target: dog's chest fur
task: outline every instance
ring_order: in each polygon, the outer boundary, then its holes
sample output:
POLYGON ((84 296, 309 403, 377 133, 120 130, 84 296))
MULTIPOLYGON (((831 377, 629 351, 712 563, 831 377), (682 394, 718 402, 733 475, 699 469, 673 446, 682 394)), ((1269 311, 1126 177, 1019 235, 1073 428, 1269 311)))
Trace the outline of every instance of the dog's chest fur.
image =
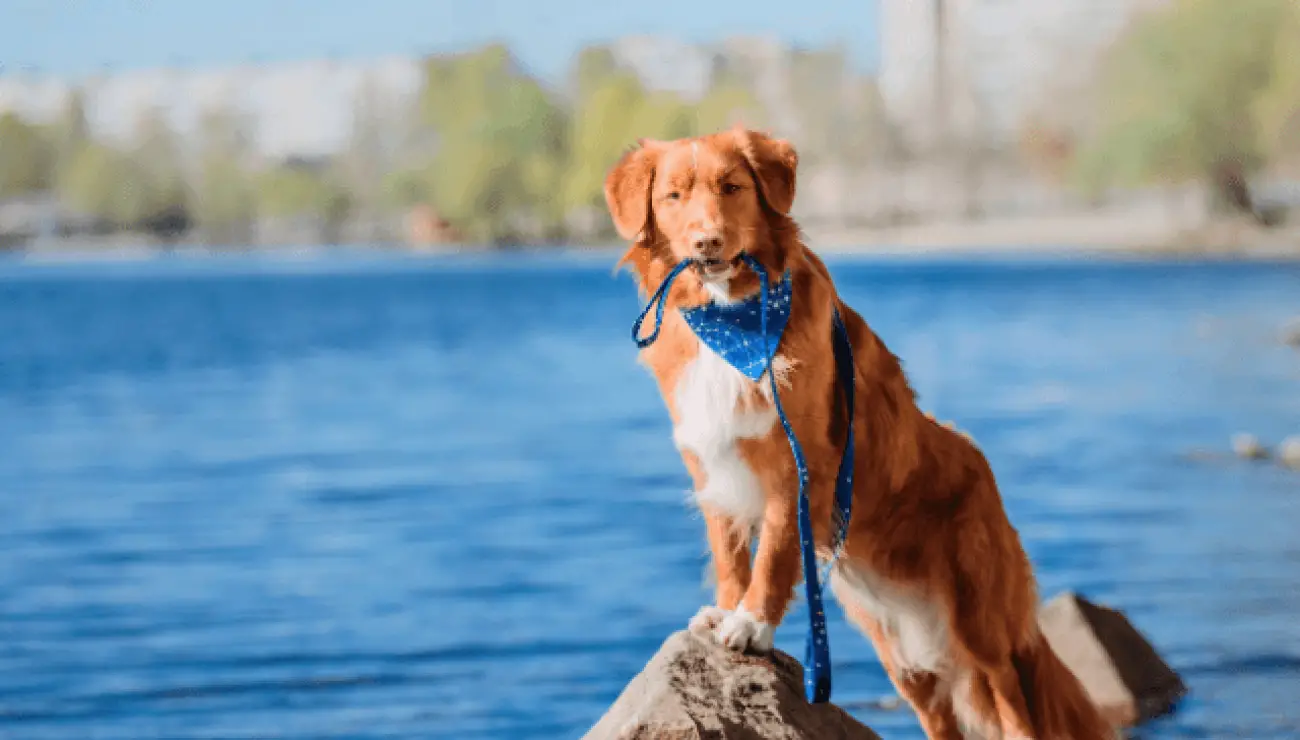
MULTIPOLYGON (((705 476, 704 485, 695 493, 699 502, 733 516, 741 523, 756 524, 763 516, 765 497, 760 480, 738 449, 737 440, 762 438, 772 433, 779 420, 771 400, 770 381, 765 375, 756 382, 746 377, 703 343, 693 337, 698 352, 683 369, 673 389, 672 403, 676 414, 674 440, 679 450, 692 452, 705 476)), ((773 362, 780 383, 790 364, 779 356, 773 362)))

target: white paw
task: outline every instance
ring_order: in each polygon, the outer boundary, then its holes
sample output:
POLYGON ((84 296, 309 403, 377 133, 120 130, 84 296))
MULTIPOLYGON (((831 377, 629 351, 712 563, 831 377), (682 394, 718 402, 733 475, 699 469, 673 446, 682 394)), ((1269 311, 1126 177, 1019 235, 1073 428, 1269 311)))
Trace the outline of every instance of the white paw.
POLYGON ((759 620, 742 606, 723 619, 717 630, 718 637, 728 648, 741 652, 750 651, 765 653, 772 651, 774 639, 774 627, 759 620))
POLYGON ((715 606, 703 606, 690 621, 688 627, 690 632, 701 634, 714 632, 723 621, 731 612, 715 606))

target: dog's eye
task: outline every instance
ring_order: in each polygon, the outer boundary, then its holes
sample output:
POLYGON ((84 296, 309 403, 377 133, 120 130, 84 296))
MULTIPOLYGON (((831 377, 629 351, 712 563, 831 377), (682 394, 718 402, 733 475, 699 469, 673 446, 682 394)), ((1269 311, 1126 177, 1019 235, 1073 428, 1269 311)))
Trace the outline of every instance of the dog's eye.
POLYGON ((741 186, 729 182, 723 184, 721 190, 724 195, 729 195, 737 193, 742 189, 741 186))

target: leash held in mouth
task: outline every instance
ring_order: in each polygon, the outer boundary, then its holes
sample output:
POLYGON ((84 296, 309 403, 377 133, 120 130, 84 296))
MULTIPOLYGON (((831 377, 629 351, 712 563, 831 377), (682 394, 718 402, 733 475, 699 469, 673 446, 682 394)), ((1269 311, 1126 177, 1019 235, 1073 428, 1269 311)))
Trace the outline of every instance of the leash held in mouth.
MULTIPOLYGON (((771 388, 772 400, 794 457, 799 484, 798 523, 805 591, 810 620, 804 663, 804 679, 807 698, 812 703, 828 702, 831 694, 831 667, 823 597, 818 570, 807 490, 810 472, 802 448, 781 403, 773 360, 791 313, 793 293, 789 271, 773 289, 766 269, 752 256, 744 252, 739 256, 760 278, 760 295, 735 304, 710 303, 699 307, 679 310, 697 338, 751 380, 758 381, 767 374, 771 388)), ((850 338, 837 308, 833 313, 833 352, 847 414, 847 433, 836 481, 831 560, 826 564, 828 571, 841 552, 851 516, 854 455, 853 415, 855 400, 855 372, 850 338)), ((639 348, 646 348, 659 337, 667 295, 672 283, 694 260, 682 260, 668 273, 632 326, 632 337, 639 348), (641 337, 641 328, 651 309, 655 310, 654 331, 647 337, 641 337)))

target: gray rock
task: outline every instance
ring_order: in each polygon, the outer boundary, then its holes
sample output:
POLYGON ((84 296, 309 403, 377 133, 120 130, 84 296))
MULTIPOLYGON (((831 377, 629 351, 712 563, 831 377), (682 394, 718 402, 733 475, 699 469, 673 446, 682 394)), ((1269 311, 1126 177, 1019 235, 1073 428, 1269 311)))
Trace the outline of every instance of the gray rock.
POLYGON ((1285 438, 1278 446, 1277 455, 1279 462, 1288 467, 1293 469, 1300 470, 1300 435, 1296 435, 1285 438))
POLYGON ((1237 456, 1244 459, 1265 459, 1269 457, 1269 451, 1253 434, 1239 433, 1232 438, 1232 448, 1237 456))
POLYGON ((1040 607, 1039 622, 1041 630, 1059 657, 1083 684, 1088 694, 1112 725, 1130 727, 1171 712, 1187 690, 1181 678, 1168 666, 1142 634, 1118 611, 1097 605, 1072 592, 1064 592, 1040 607))
POLYGON ((832 704, 810 705, 805 696, 800 662, 780 651, 764 657, 736 654, 707 637, 681 631, 670 636, 643 670, 632 680, 598 723, 584 736, 584 740, 880 740, 878 735, 832 704))
POLYGON ((1283 342, 1293 347, 1300 348, 1300 318, 1296 318, 1283 328, 1282 333, 1282 338, 1283 342))

